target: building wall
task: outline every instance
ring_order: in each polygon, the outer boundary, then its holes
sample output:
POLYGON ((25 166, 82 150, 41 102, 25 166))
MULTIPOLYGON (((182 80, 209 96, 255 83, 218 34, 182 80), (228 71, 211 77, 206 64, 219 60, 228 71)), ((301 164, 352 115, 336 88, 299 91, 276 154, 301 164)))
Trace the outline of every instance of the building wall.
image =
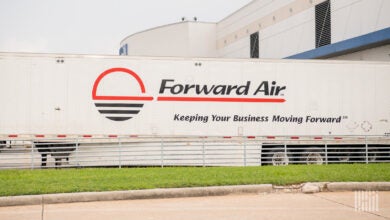
POLYGON ((188 30, 189 36, 189 52, 188 57, 217 57, 216 44, 216 25, 217 24, 213 23, 190 22, 189 23, 189 32, 188 30))
POLYGON ((217 24, 217 36, 219 57, 233 57, 237 54, 241 55, 246 54, 243 58, 249 58, 249 40, 246 46, 242 45, 242 39, 249 38, 250 34, 255 32, 259 32, 260 42, 260 58, 279 58, 288 56, 299 51, 303 51, 314 48, 314 5, 323 2, 323 0, 258 0, 252 2, 243 8, 223 20, 217 24), (237 44, 241 45, 240 50, 235 50, 230 48, 237 48, 237 44))
POLYGON ((122 40, 121 46, 127 44, 128 50, 128 55, 143 56, 187 56, 188 52, 188 42, 189 38, 188 31, 188 23, 178 23, 176 24, 168 25, 158 28, 156 28, 137 33, 128 37, 123 41, 122 40))
POLYGON ((315 47, 315 39, 314 8, 310 8, 310 9, 295 15, 276 24, 264 29, 259 31, 260 37, 260 58, 281 58, 289 56, 294 54, 312 49, 315 47))
MULTIPOLYGON (((129 36, 121 43, 122 51, 127 51, 127 55, 148 56, 206 57, 245 58, 250 58, 250 35, 259 32, 259 58, 293 58, 300 54, 316 51, 324 47, 316 48, 316 5, 323 3, 327 0, 255 0, 217 23, 189 22, 187 21, 155 28, 129 36)), ((330 46, 341 48, 351 39, 360 37, 372 33, 384 31, 386 36, 390 31, 390 0, 330 0, 331 17, 330 32, 330 46)), ((334 59, 375 59, 388 60, 387 51, 390 40, 390 36, 381 37, 381 42, 375 42, 371 45, 357 44, 359 48, 350 48, 344 52, 342 51, 328 56, 323 54, 323 58, 338 56, 334 59), (344 53, 351 53, 348 55, 339 55, 344 53)), ((313 56, 312 58, 321 58, 313 56)))
MULTIPOLYGON (((221 57, 227 57, 250 58, 250 47, 249 38, 252 33, 259 31, 259 38, 260 58, 284 58, 307 51, 315 49, 315 6, 325 1, 323 0, 258 0, 252 2, 235 13, 229 16, 217 24, 217 41, 218 55, 221 57)), ((390 27, 390 1, 386 0, 331 0, 331 44, 335 43, 376 31, 390 27)))
POLYGON ((379 30, 390 27, 390 1, 386 0, 331 0, 332 14, 332 44, 337 42, 355 37, 379 30))
POLYGON ((191 22, 187 21, 159 27, 137 33, 128 37, 121 42, 121 48, 124 48, 127 44, 127 55, 142 56, 162 56, 185 57, 216 57, 216 52, 215 47, 216 42, 215 37, 215 31, 216 25, 213 23, 191 22))
POLYGON ((223 47, 218 50, 218 57, 231 58, 247 58, 249 57, 250 45, 250 38, 248 37, 244 38, 243 38, 237 41, 233 44, 223 47))

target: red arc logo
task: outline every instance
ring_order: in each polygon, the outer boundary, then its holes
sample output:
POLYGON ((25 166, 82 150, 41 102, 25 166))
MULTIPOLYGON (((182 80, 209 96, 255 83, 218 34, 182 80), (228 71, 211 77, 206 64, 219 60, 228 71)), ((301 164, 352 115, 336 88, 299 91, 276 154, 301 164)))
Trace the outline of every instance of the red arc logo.
POLYGON ((131 70, 124 68, 111 68, 101 73, 95 81, 93 87, 92 94, 92 98, 95 102, 95 105, 98 109, 99 113, 103 114, 107 118, 114 121, 125 121, 131 119, 133 116, 138 114, 144 105, 145 104, 139 101, 152 101, 154 97, 148 96, 143 96, 146 92, 144 84, 140 77, 136 73, 131 70), (113 73, 118 73, 118 72, 130 75, 130 76, 136 80, 140 88, 142 95, 138 96, 111 96, 97 95, 97 89, 103 78, 113 73))

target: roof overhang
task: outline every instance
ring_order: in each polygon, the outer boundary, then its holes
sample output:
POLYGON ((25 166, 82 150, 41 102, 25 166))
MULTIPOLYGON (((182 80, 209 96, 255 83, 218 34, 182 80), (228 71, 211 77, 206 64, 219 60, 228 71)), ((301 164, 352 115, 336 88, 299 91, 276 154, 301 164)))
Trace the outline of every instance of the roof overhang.
POLYGON ((390 27, 384 29, 373 32, 360 36, 345 40, 332 44, 324 46, 311 50, 290 56, 284 59, 317 59, 328 58, 342 55, 359 51, 366 49, 380 46, 385 45, 390 43, 390 27))

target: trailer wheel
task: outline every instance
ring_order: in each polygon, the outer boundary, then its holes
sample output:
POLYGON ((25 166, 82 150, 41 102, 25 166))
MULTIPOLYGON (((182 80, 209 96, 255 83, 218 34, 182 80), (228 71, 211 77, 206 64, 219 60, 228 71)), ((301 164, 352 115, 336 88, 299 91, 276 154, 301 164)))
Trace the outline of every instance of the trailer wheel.
POLYGON ((378 154, 379 153, 375 152, 379 150, 375 148, 373 149, 369 149, 368 154, 368 161, 371 162, 376 162, 378 158, 378 154))
POLYGON ((303 159, 306 164, 313 164, 322 165, 324 162, 323 155, 323 151, 317 148, 310 148, 312 149, 308 149, 304 154, 304 155, 303 159))
POLYGON ((5 141, 0 140, 0 150, 2 148, 6 148, 7 144, 7 142, 5 141))
MULTIPOLYGON (((0 139, 0 149, 7 147, 6 146, 6 141, 1 141, 0 139)), ((0 150, 0 152, 1 152, 1 151, 0 150)))
POLYGON ((339 162, 348 162, 350 160, 351 154, 347 151, 349 150, 343 150, 340 149, 336 150, 336 152, 337 158, 339 162))
POLYGON ((289 164, 289 160, 288 155, 284 152, 279 151, 275 151, 274 153, 273 151, 272 160, 272 165, 275 166, 279 166, 283 165, 281 166, 287 165, 289 164))

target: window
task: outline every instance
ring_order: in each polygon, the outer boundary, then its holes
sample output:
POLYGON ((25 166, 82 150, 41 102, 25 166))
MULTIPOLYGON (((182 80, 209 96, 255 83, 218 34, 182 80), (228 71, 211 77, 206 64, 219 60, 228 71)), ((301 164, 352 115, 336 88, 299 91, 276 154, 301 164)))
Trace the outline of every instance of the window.
POLYGON ((122 46, 119 51, 119 55, 128 55, 128 45, 126 44, 122 46))
POLYGON ((258 32, 251 34, 250 37, 250 58, 259 58, 259 32, 258 32))
POLYGON ((326 45, 331 44, 331 9, 330 0, 321 3, 315 6, 315 28, 316 36, 315 47, 317 48, 326 45))

